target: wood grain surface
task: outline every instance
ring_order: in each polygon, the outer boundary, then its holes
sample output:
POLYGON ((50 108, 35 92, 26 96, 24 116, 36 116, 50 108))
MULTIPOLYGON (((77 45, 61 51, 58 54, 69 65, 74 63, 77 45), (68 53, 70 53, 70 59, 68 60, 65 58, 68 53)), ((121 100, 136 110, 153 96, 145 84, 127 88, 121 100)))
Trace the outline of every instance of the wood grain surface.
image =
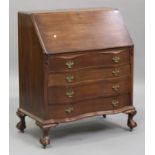
POLYGON ((129 46, 133 45, 132 41, 125 27, 121 16, 118 10, 114 10, 108 9, 105 10, 99 9, 95 10, 89 10, 61 12, 36 13, 32 13, 33 18, 33 22, 35 23, 38 34, 43 47, 44 47, 45 53, 51 54, 67 52, 78 51, 84 51, 96 49, 103 49, 120 47, 129 46))

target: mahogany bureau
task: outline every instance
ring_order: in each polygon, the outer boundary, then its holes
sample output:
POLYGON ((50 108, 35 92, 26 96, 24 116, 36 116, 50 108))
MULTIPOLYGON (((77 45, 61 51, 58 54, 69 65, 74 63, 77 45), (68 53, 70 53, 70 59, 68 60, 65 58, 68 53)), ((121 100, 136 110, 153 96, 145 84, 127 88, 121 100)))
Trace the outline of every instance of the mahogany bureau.
POLYGON ((133 116, 137 113, 133 104, 133 60, 134 48, 133 43, 125 27, 121 16, 118 10, 106 8, 106 9, 69 10, 42 12, 18 12, 19 52, 19 91, 20 105, 17 114, 20 118, 20 122, 17 124, 17 128, 23 132, 26 127, 25 122, 25 116, 28 116, 34 119, 43 132, 43 135, 40 141, 45 148, 50 142, 48 134, 50 128, 54 127, 60 123, 78 120, 84 118, 92 116, 101 115, 105 117, 110 114, 124 113, 128 115, 127 125, 132 129, 137 126, 136 122, 133 120, 133 116))

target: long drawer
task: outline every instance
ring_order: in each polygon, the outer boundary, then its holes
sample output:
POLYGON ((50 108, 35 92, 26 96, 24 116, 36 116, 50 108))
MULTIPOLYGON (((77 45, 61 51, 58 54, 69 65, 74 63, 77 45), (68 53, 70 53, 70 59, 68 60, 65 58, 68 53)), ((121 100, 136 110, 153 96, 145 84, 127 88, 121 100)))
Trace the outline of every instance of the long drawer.
POLYGON ((128 76, 124 77, 122 77, 113 79, 99 80, 92 82, 88 82, 84 84, 83 83, 79 84, 75 84, 71 86, 67 85, 68 86, 56 86, 48 87, 48 103, 51 104, 66 104, 79 101, 82 100, 104 96, 104 97, 109 96, 114 96, 116 95, 130 92, 130 77, 128 76))
POLYGON ((130 96, 129 94, 125 94, 123 95, 111 97, 105 97, 107 98, 100 97, 96 99, 87 100, 85 101, 81 101, 77 103, 66 105, 49 105, 48 111, 49 115, 49 117, 55 119, 68 118, 84 114, 86 115, 89 113, 97 112, 100 111, 104 111, 115 110, 125 106, 127 106, 131 104, 130 101, 130 96))
POLYGON ((52 86, 69 85, 73 85, 72 84, 84 82, 98 80, 109 78, 113 78, 126 76, 130 75, 130 65, 125 65, 125 66, 110 68, 93 68, 87 69, 76 71, 61 73, 53 73, 49 74, 48 79, 48 85, 49 87, 52 86))
POLYGON ((93 67, 100 66, 104 67, 120 65, 129 64, 130 62, 130 53, 128 49, 121 49, 123 50, 100 51, 88 52, 76 54, 62 54, 53 56, 53 55, 50 56, 48 62, 49 65, 48 66, 50 72, 62 72, 75 70, 80 69, 93 67))

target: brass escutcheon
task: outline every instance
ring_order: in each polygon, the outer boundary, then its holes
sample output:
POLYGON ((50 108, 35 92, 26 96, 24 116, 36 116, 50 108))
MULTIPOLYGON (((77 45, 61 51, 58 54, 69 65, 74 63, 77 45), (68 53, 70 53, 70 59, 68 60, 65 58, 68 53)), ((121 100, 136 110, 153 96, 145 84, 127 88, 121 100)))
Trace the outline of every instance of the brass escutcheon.
POLYGON ((116 84, 112 86, 112 88, 114 91, 118 91, 120 87, 120 85, 118 84, 116 84))
POLYGON ((120 70, 116 68, 117 69, 113 69, 112 72, 113 76, 118 76, 120 72, 120 70))
POLYGON ((74 91, 70 89, 66 92, 66 94, 69 98, 73 97, 74 93, 74 91))
POLYGON ((117 107, 119 103, 119 101, 117 100, 112 100, 112 105, 113 107, 117 107))
POLYGON ((74 108, 72 107, 67 108, 65 109, 65 113, 69 114, 73 112, 74 110, 74 108))
POLYGON ((68 60, 70 61, 68 61, 65 63, 70 70, 74 65, 74 61, 68 60))
POLYGON ((112 58, 113 62, 118 63, 120 59, 120 57, 119 56, 115 56, 112 58))
POLYGON ((74 76, 73 75, 70 75, 66 76, 67 83, 68 82, 73 82, 74 78, 74 76))

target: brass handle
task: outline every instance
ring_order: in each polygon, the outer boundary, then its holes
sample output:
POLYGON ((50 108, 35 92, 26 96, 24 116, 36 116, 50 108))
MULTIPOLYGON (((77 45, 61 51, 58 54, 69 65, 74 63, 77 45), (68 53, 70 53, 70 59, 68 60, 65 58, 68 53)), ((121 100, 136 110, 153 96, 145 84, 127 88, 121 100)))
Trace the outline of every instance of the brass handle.
POLYGON ((112 69, 112 73, 114 76, 118 76, 120 72, 120 70, 118 69, 114 69, 113 71, 112 69))
POLYGON ((67 67, 70 69, 74 66, 74 62, 70 60, 66 62, 67 67))
POLYGON ((67 82, 72 82, 74 80, 74 76, 70 75, 69 74, 66 78, 67 82))
POLYGON ((116 84, 112 86, 112 88, 114 91, 118 91, 120 87, 120 85, 118 84, 116 84))
POLYGON ((67 108, 65 109, 65 113, 69 114, 73 112, 74 110, 74 108, 72 107, 67 108))
POLYGON ((118 63, 120 59, 120 57, 119 56, 115 56, 112 58, 113 62, 118 63))
POLYGON ((70 89, 66 92, 66 94, 69 98, 73 97, 74 93, 74 91, 70 89))
POLYGON ((119 103, 119 101, 117 100, 112 100, 112 105, 113 107, 117 107, 119 103))

